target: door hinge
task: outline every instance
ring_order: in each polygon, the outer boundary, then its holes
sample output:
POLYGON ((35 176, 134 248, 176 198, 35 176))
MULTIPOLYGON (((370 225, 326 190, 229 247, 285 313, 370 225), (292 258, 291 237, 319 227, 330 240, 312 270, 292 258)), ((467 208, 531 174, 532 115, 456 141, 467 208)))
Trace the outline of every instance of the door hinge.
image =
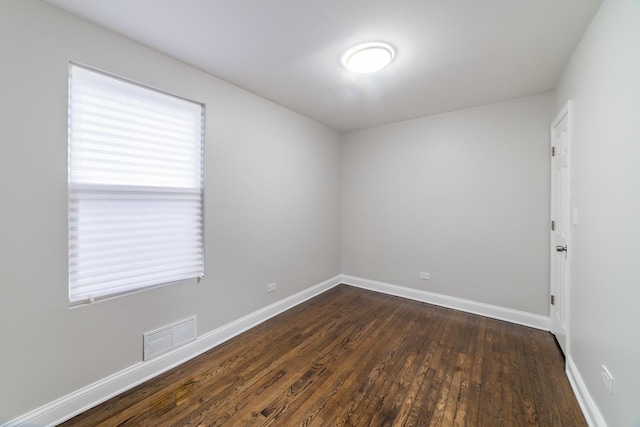
POLYGON ((555 156, 555 147, 552 147, 552 151, 551 149, 552 153, 552 156, 555 156))
POLYGON ((550 298, 551 302, 551 305, 555 305, 555 296, 553 295, 552 294, 550 298))
POLYGON ((551 221, 551 230, 554 231, 555 231, 555 221, 551 221))

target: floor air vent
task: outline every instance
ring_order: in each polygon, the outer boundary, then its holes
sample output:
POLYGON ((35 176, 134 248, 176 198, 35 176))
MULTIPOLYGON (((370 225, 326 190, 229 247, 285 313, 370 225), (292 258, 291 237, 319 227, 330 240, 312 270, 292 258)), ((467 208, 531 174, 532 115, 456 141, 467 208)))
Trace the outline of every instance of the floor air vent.
POLYGON ((145 333, 143 338, 144 348, 143 360, 147 360, 165 353, 196 339, 196 316, 189 318, 150 332, 145 333))

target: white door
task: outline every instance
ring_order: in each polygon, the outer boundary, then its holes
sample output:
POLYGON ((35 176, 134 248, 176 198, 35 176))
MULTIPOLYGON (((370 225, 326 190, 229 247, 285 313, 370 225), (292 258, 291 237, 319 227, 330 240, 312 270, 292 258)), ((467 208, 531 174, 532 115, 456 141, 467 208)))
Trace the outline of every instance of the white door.
POLYGON ((551 126, 551 143, 552 147, 551 176, 551 270, 550 287, 551 295, 550 299, 551 331, 555 336, 563 352, 567 354, 567 336, 569 332, 568 317, 569 299, 569 258, 570 248, 568 247, 570 230, 570 173, 569 166, 571 143, 569 122, 570 118, 570 103, 568 103, 553 122, 551 126))

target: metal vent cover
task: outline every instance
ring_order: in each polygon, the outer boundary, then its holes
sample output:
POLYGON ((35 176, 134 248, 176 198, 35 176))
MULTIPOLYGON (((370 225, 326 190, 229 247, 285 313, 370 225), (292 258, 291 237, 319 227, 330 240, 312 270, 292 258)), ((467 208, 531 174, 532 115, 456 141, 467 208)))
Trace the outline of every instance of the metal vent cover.
POLYGON ((183 345, 196 339, 197 335, 196 315, 170 325, 148 332, 143 335, 143 360, 147 360, 165 353, 173 349, 183 345))

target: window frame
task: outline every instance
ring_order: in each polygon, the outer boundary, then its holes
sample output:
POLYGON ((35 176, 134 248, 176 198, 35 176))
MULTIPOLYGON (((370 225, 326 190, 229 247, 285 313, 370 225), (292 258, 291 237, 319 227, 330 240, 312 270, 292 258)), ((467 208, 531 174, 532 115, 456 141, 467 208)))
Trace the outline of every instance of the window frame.
MULTIPOLYGON (((168 285, 191 279, 200 280, 205 274, 205 155, 206 105, 159 89, 73 62, 69 62, 68 121, 68 188, 68 270, 69 274, 68 287, 70 307, 134 293, 168 285), (193 135, 189 143, 194 143, 199 130, 199 147, 193 145, 190 149, 199 166, 198 170, 192 169, 199 177, 199 187, 179 185, 137 185, 91 182, 79 182, 73 179, 74 173, 74 155, 82 144, 73 140, 74 113, 74 109, 82 109, 78 105, 86 106, 74 98, 73 76, 75 70, 118 85, 146 93, 153 97, 161 98, 170 103, 189 105, 193 122, 193 135), (188 204, 181 199, 190 199, 191 211, 197 213, 196 219, 190 218, 189 222, 198 223, 195 227, 191 226, 191 231, 198 230, 197 245, 189 248, 193 259, 199 258, 199 267, 193 267, 194 272, 186 272, 178 277, 166 274, 161 278, 133 283, 123 286, 105 286, 94 292, 79 292, 78 277, 82 269, 77 265, 79 255, 78 242, 82 235, 80 221, 83 216, 80 212, 79 203, 88 201, 82 192, 110 194, 116 205, 126 203, 128 195, 160 200, 180 206, 188 204), (195 114, 196 106, 200 115, 195 114), (193 204, 199 205, 194 211, 193 204), (199 126, 195 126, 197 116, 199 126)), ((123 157, 131 163, 133 168, 140 168, 140 162, 123 157)), ((150 148, 145 154, 149 156, 156 153, 150 148)), ((169 145, 170 149, 183 148, 177 145, 169 145)), ((152 251, 142 252, 146 254, 148 260, 152 251)), ((150 105, 149 109, 157 108, 158 104, 150 105)), ((144 171, 137 174, 145 177, 144 171)), ((147 211, 153 202, 147 204, 147 211)), ((191 241, 196 241, 192 236, 191 241)))

